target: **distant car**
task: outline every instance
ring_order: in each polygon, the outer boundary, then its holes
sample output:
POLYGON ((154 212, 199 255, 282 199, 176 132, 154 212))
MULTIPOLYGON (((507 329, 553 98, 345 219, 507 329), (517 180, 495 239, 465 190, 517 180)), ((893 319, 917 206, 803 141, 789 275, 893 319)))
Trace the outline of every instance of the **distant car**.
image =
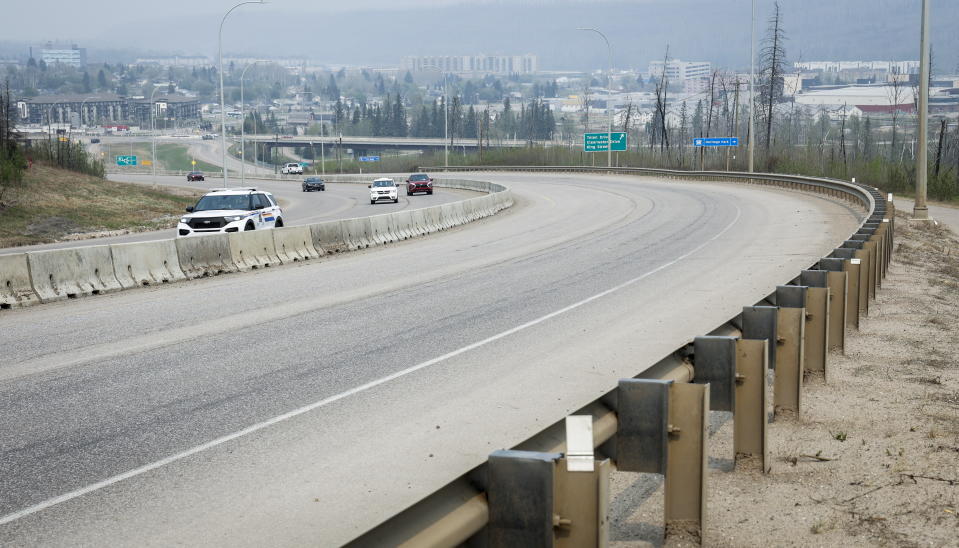
POLYGON ((99 138, 91 138, 90 141, 91 144, 97 144, 101 142, 99 138))
POLYGON ((190 171, 187 176, 187 181, 205 181, 203 173, 199 171, 190 171))
POLYGON ((390 178, 380 178, 374 180, 371 185, 367 185, 370 189, 370 203, 375 204, 381 200, 391 201, 394 203, 398 203, 398 188, 394 180, 390 178))
POLYGON ((205 134, 203 135, 202 136, 202 140, 211 140, 215 139, 215 135, 211 134, 205 134))
POLYGON ((323 179, 316 177, 307 177, 302 184, 302 192, 309 192, 317 190, 321 191, 325 191, 325 182, 323 179))
POLYGON ((303 167, 298 163, 286 163, 281 170, 281 174, 303 174, 303 167))
POLYGON ((413 174, 406 180, 407 186, 407 195, 411 195, 418 192, 424 192, 429 195, 433 195, 433 179, 424 173, 416 173, 418 174, 413 174))
POLYGON ((186 208, 187 214, 180 219, 177 228, 177 237, 182 237, 214 233, 225 233, 276 228, 284 226, 281 209, 272 194, 252 188, 221 188, 212 190, 199 199, 196 205, 186 208))

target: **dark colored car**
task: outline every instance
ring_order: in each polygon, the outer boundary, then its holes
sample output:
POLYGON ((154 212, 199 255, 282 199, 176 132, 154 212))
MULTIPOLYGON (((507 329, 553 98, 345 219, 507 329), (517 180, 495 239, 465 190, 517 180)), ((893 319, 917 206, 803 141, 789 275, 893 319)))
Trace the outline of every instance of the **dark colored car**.
POLYGON ((325 182, 323 179, 316 177, 307 177, 302 184, 302 192, 319 191, 325 191, 325 182))
POLYGON ((91 144, 97 144, 101 142, 99 138, 91 138, 90 141, 91 144))
POLYGON ((187 174, 187 181, 205 181, 203 173, 199 171, 193 171, 187 174))
POLYGON ((433 194, 433 179, 424 173, 416 173, 418 174, 413 174, 406 180, 407 186, 407 195, 411 195, 418 192, 424 192, 427 194, 433 194))

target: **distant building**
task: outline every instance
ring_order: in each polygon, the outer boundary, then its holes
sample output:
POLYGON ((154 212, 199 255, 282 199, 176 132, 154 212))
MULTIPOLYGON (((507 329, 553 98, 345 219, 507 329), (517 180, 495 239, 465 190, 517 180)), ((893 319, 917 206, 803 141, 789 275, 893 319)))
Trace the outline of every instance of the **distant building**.
POLYGON ((515 55, 489 55, 482 54, 469 56, 411 56, 403 58, 400 65, 400 70, 407 70, 413 72, 418 72, 436 69, 444 72, 457 73, 490 74, 533 74, 538 72, 538 58, 535 54, 515 55))
POLYGON ((847 71, 880 71, 895 74, 914 74, 919 72, 919 61, 807 61, 793 63, 794 68, 798 70, 811 71, 833 72, 835 73, 847 71))
POLYGON ((46 65, 59 64, 73 66, 79 68, 84 68, 87 63, 87 57, 86 48, 80 48, 75 44, 68 49, 55 49, 51 43, 48 43, 46 48, 41 49, 41 59, 46 65))
POLYGON ((137 58, 134 64, 146 64, 163 66, 186 67, 208 67, 214 65, 213 61, 204 56, 172 56, 168 57, 137 58))
MULTIPOLYGON (((23 123, 44 125, 49 124, 96 125, 126 122, 148 127, 150 122, 150 100, 145 98, 127 98, 111 94, 91 94, 87 95, 57 95, 41 96, 17 101, 17 110, 23 123)), ((157 96, 154 100, 156 110, 155 115, 157 120, 194 120, 199 118, 199 104, 197 99, 179 95, 157 96)))
POLYGON ((677 59, 673 59, 666 62, 660 61, 651 62, 648 67, 648 74, 659 79, 665 71, 667 79, 673 82, 683 82, 710 77, 712 70, 710 62, 688 62, 677 59))

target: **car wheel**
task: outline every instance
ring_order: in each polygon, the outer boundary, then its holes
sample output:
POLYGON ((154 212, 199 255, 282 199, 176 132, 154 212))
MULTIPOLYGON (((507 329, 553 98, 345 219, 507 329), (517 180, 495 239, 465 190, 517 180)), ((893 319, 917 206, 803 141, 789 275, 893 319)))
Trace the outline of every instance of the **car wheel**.
POLYGON ((393 203, 398 203, 398 198, 397 198, 393 200, 393 203))
POLYGON ((284 226, 282 218, 277 218, 277 220, 275 222, 275 228, 280 228, 284 226))
POLYGON ((433 193, 433 191, 427 191, 428 196, 429 195, 432 195, 433 193))
POLYGON ((245 231, 250 231, 255 230, 255 226, 252 222, 248 222, 245 227, 244 230, 245 231))
POLYGON ((370 201, 371 205, 375 205, 376 201, 374 200, 372 200, 370 201))

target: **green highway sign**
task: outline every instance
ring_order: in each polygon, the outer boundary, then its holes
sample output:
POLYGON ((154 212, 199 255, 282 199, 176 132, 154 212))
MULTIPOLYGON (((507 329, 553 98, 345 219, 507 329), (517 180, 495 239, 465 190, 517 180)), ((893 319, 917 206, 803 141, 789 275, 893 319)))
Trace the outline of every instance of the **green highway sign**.
POLYGON ((627 134, 624 132, 612 132, 611 134, 605 133, 585 133, 583 136, 584 151, 589 152, 604 152, 610 149, 608 142, 610 135, 612 140, 612 151, 627 151, 627 134))
POLYGON ((117 155, 116 158, 116 165, 121 166, 137 166, 137 156, 133 155, 117 155))

